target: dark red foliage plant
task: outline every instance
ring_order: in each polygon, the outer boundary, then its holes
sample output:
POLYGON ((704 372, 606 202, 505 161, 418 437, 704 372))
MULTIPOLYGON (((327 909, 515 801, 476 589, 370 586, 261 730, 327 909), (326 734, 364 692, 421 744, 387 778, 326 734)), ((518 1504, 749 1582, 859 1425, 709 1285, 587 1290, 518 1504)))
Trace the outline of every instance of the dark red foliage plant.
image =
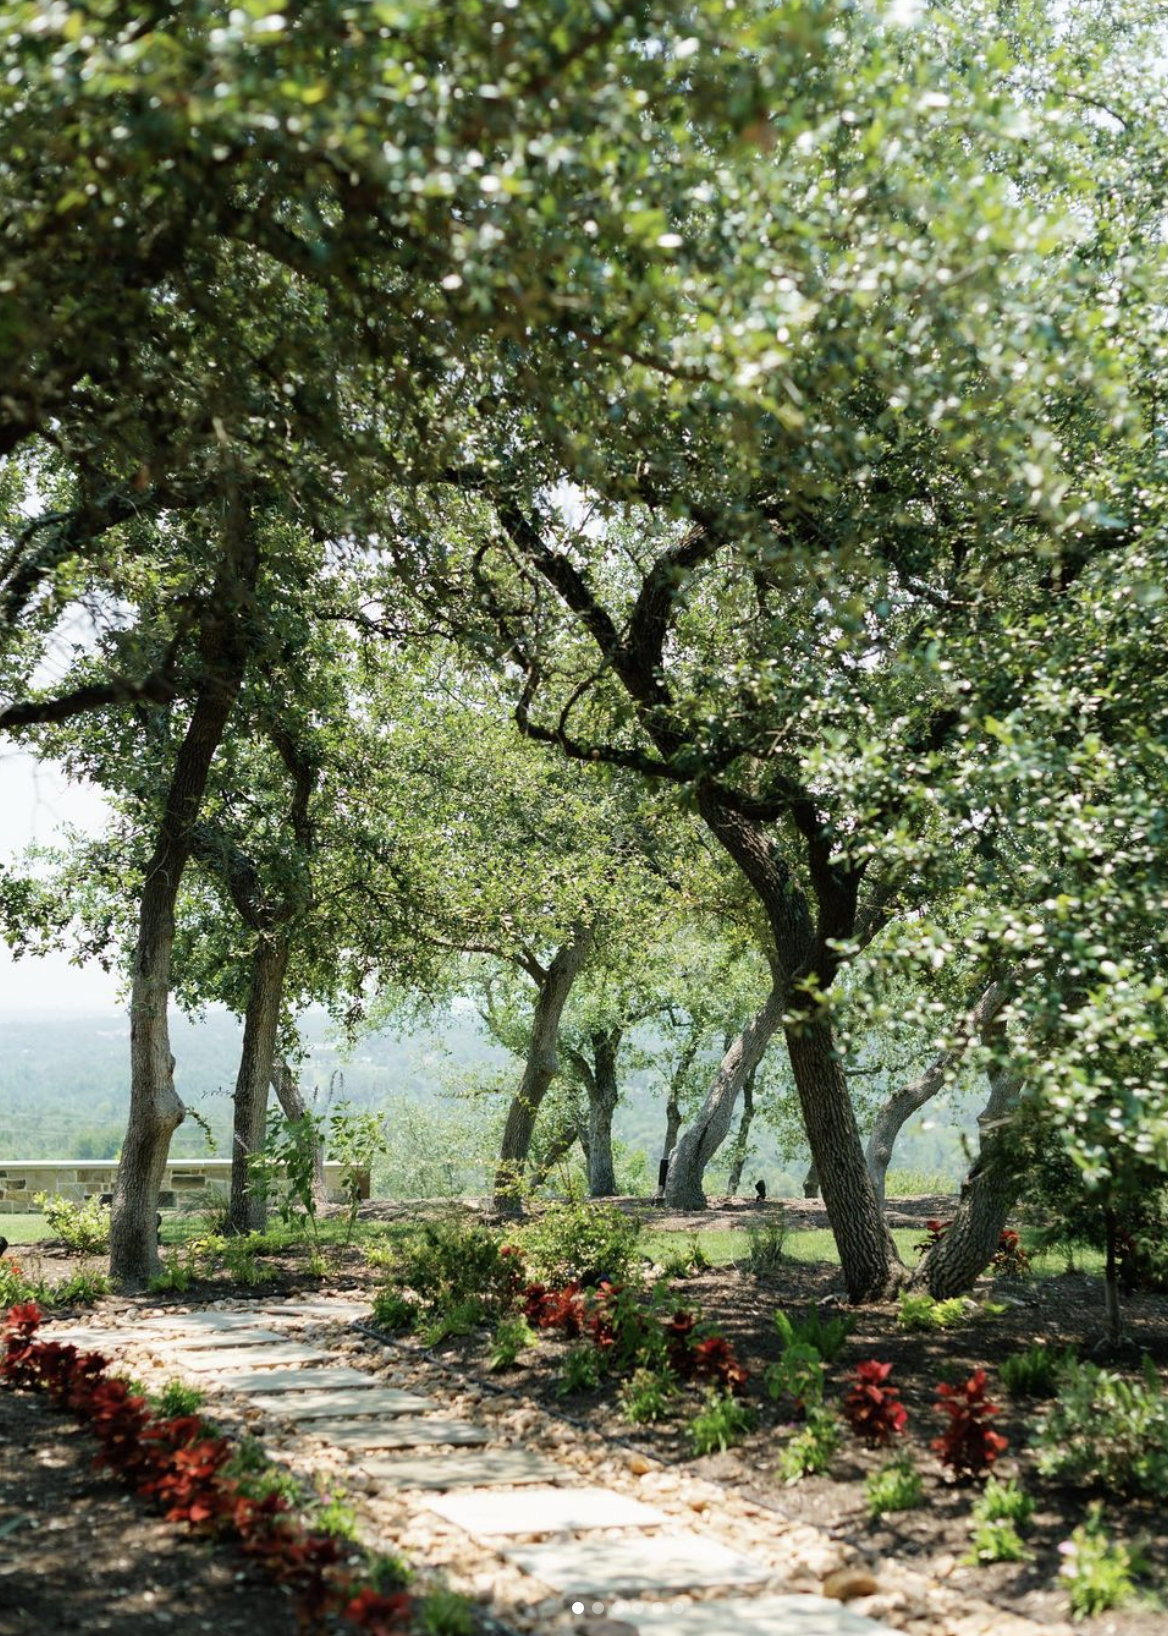
POLYGON ((975 1478, 987 1474, 1008 1445, 1008 1439, 988 1426, 989 1420, 1000 1412, 1000 1408, 986 1397, 986 1370, 978 1369, 965 1382, 958 1384, 940 1383, 937 1388, 938 1395, 937 1408, 948 1414, 949 1423, 944 1433, 930 1443, 942 1461, 957 1479, 975 1478))
POLYGON ((325 1620, 337 1614, 374 1636, 395 1636, 410 1630, 414 1604, 408 1595, 381 1596, 372 1588, 359 1586, 344 1566, 342 1548, 334 1536, 312 1532, 295 1519, 286 1500, 274 1494, 260 1501, 248 1496, 225 1470, 235 1451, 230 1440, 214 1435, 198 1416, 154 1417, 145 1398, 132 1392, 125 1381, 105 1375, 106 1360, 96 1353, 79 1353, 75 1347, 35 1339, 42 1315, 34 1303, 10 1308, 4 1325, 0 1380, 11 1386, 42 1391, 56 1405, 72 1412, 87 1425, 99 1445, 95 1463, 114 1472, 143 1496, 164 1509, 167 1519, 220 1538, 232 1538, 240 1551, 256 1560, 270 1577, 290 1587, 296 1598, 301 1627, 307 1632, 323 1630, 325 1620))
POLYGON ((907 1410, 899 1400, 899 1389, 887 1383, 894 1365, 873 1358, 859 1363, 854 1372, 854 1383, 845 1395, 842 1404, 843 1416, 857 1436, 873 1446, 883 1446, 904 1432, 908 1418, 907 1410))
POLYGON ((917 1242, 914 1248, 918 1253, 922 1254, 934 1247, 945 1237, 952 1225, 952 1220, 943 1220, 934 1218, 925 1221, 925 1227, 927 1237, 917 1242))
POLYGON ((584 1304, 578 1283, 571 1283, 558 1290, 536 1283, 528 1286, 525 1292, 524 1315, 528 1322, 541 1329, 557 1329, 570 1338, 577 1338, 581 1334, 585 1316, 584 1304))

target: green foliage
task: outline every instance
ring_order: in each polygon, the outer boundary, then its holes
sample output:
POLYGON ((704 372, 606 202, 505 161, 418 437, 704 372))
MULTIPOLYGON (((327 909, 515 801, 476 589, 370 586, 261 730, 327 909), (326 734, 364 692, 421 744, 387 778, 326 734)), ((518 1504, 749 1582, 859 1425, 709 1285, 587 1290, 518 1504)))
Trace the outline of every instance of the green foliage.
POLYGON ((488 1319, 487 1307, 476 1296, 456 1300, 452 1300, 436 1309, 430 1321, 422 1324, 418 1329, 418 1333, 425 1347, 432 1348, 449 1338, 461 1338, 470 1335, 488 1319))
POLYGON ((380 1289, 375 1295, 373 1302, 373 1313, 375 1324, 390 1333, 412 1330, 419 1316, 420 1308, 418 1304, 399 1294, 396 1289, 380 1289))
POLYGON ((818 1350, 810 1341, 792 1340, 786 1347, 780 1359, 766 1368, 764 1379, 769 1394, 773 1399, 790 1398, 798 1408, 811 1408, 822 1404, 824 1392, 824 1363, 818 1350))
POLYGON ((1134 1576, 1142 1566, 1125 1545, 1110 1541, 1104 1526, 1102 1504, 1096 1500, 1089 1508, 1086 1520, 1073 1531, 1069 1540, 1059 1547, 1063 1558, 1060 1575, 1067 1585, 1072 1613, 1075 1618, 1086 1618, 1132 1602, 1137 1594, 1134 1576))
POLYGON ((521 1353, 538 1343, 538 1333, 521 1317, 501 1319, 496 1326, 489 1351, 489 1367, 492 1372, 500 1372, 514 1367, 521 1353))
POLYGON ((777 1214, 757 1223, 750 1223, 746 1229, 747 1245, 745 1264, 748 1271, 757 1276, 767 1276, 780 1272, 784 1261, 784 1248, 787 1232, 787 1224, 783 1214, 777 1214))
POLYGON ((357 1515, 352 1505, 343 1493, 333 1493, 312 1510, 310 1522, 313 1530, 347 1541, 355 1541, 358 1536, 358 1522, 357 1515))
POLYGON ((377 1257, 390 1274, 390 1283, 376 1298, 375 1311, 388 1327, 409 1327, 406 1320, 413 1311, 415 1325, 421 1318, 440 1322, 446 1318, 471 1328, 488 1318, 504 1315, 513 1307, 523 1277, 518 1258, 495 1234, 481 1224, 454 1215, 420 1225, 377 1257))
POLYGON ((447 1588, 439 1588, 427 1594, 422 1601, 420 1609, 421 1629, 425 1636, 473 1636, 475 1621, 473 1606, 465 1597, 447 1588))
POLYGON ((855 1319, 843 1314, 823 1320, 817 1307, 812 1307, 809 1316, 801 1321, 794 1321, 780 1309, 774 1313, 774 1324, 782 1345, 786 1350, 797 1343, 812 1347, 824 1362, 833 1362, 840 1354, 855 1325, 855 1319))
POLYGON ((1083 1486, 1099 1486, 1116 1493, 1130 1493, 1168 1500, 1168 1400, 1152 1360, 1145 1358, 1143 1381, 1133 1381, 1089 1363, 1071 1362, 1060 1372, 1057 1397, 1039 1416, 1031 1427, 1039 1472, 1062 1482, 1083 1486))
POLYGON ((291 1472, 271 1461, 260 1442, 252 1436, 246 1436, 238 1443, 235 1453, 223 1468, 226 1475, 235 1479, 242 1494, 259 1502, 275 1494, 295 1508, 306 1499, 306 1488, 291 1472))
POLYGON ((79 1271, 51 1288, 51 1302, 57 1305, 91 1304, 109 1293, 112 1287, 109 1277, 102 1273, 79 1271))
POLYGON ((33 1201, 41 1210, 54 1235, 62 1240, 70 1249, 79 1254, 100 1254, 108 1249, 110 1228, 110 1207, 102 1204, 97 1196, 93 1195, 80 1205, 60 1195, 51 1195, 41 1192, 34 1195, 33 1201))
POLYGON ((671 1369, 665 1368, 638 1368, 621 1388, 620 1401, 622 1417, 632 1425, 651 1424, 667 1418, 674 1411, 679 1389, 677 1378, 671 1369))
POLYGON ((195 1414, 202 1406, 205 1400, 205 1393, 201 1388, 189 1385, 177 1379, 171 1379, 155 1395, 159 1412, 165 1417, 189 1416, 195 1414))
POLYGON ((727 1451, 738 1444, 754 1427, 756 1420, 754 1412, 738 1398, 711 1388, 706 1394, 704 1407, 692 1419, 686 1432, 694 1454, 698 1456, 727 1451))
POLYGON ((662 1274, 665 1278, 679 1280, 710 1269, 711 1263, 699 1240, 697 1233, 692 1233, 687 1247, 670 1252, 662 1259, 662 1274))
POLYGON ((1028 1560, 1031 1555, 1021 1536, 1033 1517, 1034 1501, 1019 1486, 1016 1480, 1001 1481, 991 1475, 970 1511, 973 1525, 971 1554, 967 1560, 974 1565, 983 1562, 1017 1562, 1028 1560))
POLYGON ((414 1570, 405 1559, 392 1552, 378 1552, 369 1557, 366 1564, 365 1573, 370 1583, 379 1594, 387 1594, 408 1586, 414 1578, 414 1570))
POLYGON ((600 1203, 579 1202, 549 1205, 536 1219, 520 1231, 518 1238, 534 1278, 558 1287, 574 1281, 590 1287, 605 1279, 615 1284, 627 1281, 639 1259, 642 1224, 616 1207, 600 1203))
POLYGON ((899 1298, 898 1324, 909 1333, 929 1333, 958 1324, 966 1317, 966 1303, 960 1296, 938 1301, 925 1292, 902 1291, 899 1298))
POLYGON ((793 1484, 806 1475, 818 1475, 826 1472, 842 1441, 842 1425, 834 1410, 818 1406, 809 1410, 805 1422, 790 1438, 781 1452, 777 1472, 786 1483, 793 1484))
POLYGON ((343 1243, 347 1247, 351 1242, 361 1204, 361 1174, 370 1175, 376 1159, 388 1150, 383 1116, 369 1110, 358 1110, 348 1101, 337 1104, 332 1112, 329 1125, 328 1145, 329 1157, 341 1165, 341 1188, 346 1204, 345 1229, 343 1243))
POLYGON ((563 1396, 596 1389, 600 1384, 605 1372, 605 1361, 599 1350, 589 1345, 584 1344, 570 1347, 563 1356, 560 1377, 556 1389, 558 1395, 563 1396))
POLYGON ((262 1149, 248 1155, 249 1185, 276 1211, 285 1225, 307 1236, 318 1254, 321 1250, 315 1182, 317 1154, 326 1140, 326 1124, 322 1116, 308 1110, 298 1119, 279 1118, 269 1121, 262 1149))
POLYGON ((1009 1392, 1015 1397, 1047 1398, 1053 1396, 1060 1373, 1073 1363, 1073 1355, 1069 1350, 1058 1353, 1043 1345, 1035 1345, 1004 1360, 999 1367, 1000 1378, 1009 1392))
POLYGON ((903 1455, 885 1464, 877 1471, 870 1473, 865 1482, 865 1493, 870 1517, 875 1520, 888 1513, 910 1510, 919 1507, 923 1501, 923 1484, 918 1470, 909 1456, 903 1455))
POLYGON ((163 1271, 148 1280, 148 1291, 152 1294, 182 1293, 189 1289, 195 1278, 195 1272, 189 1264, 182 1261, 176 1251, 163 1257, 163 1271))

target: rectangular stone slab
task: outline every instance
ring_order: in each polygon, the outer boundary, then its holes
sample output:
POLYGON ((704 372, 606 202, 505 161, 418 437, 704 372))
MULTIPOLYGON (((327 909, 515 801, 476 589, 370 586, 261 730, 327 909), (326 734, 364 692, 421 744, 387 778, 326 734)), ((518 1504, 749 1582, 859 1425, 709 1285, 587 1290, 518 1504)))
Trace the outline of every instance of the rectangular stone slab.
POLYGON ((55 1328, 45 1325, 37 1331, 37 1339, 76 1346, 81 1350, 107 1350, 126 1343, 133 1338, 129 1335, 114 1330, 103 1331, 72 1327, 55 1328))
POLYGON ((250 1347, 245 1354, 239 1354, 229 1359, 219 1350, 193 1350, 177 1352, 172 1360, 184 1370, 212 1373, 222 1371, 227 1360, 237 1365, 245 1361, 250 1369, 301 1364, 328 1363, 331 1357, 329 1353, 293 1342, 250 1347))
POLYGON ((643 1636, 766 1636, 859 1636, 896 1636, 889 1627, 848 1611, 840 1602, 818 1596, 793 1594, 748 1600, 737 1598, 678 1606, 618 1601, 605 1609, 613 1621, 630 1624, 643 1636))
POLYGON ((430 1502, 427 1508, 476 1537, 585 1531, 600 1528, 632 1528, 657 1527, 671 1521, 664 1513, 629 1497, 600 1487, 574 1488, 529 1488, 520 1492, 492 1492, 455 1496, 430 1502))
MULTIPOLYGON (((611 1597, 615 1594, 642 1591, 682 1591, 701 1587, 732 1586, 764 1582, 776 1571, 709 1538, 694 1534, 645 1535, 625 1540, 571 1541, 500 1547, 501 1555, 537 1580, 567 1596, 611 1597)), ((723 1624, 724 1633, 733 1628, 723 1624)))
POLYGON ((260 1312, 225 1312, 210 1310, 176 1313, 172 1316, 160 1315, 140 1320, 135 1328, 172 1333, 183 1331, 199 1332, 209 1330, 214 1332, 253 1329, 267 1314, 260 1312))
POLYGON ((372 1306, 366 1302, 322 1301, 316 1302, 294 1302, 262 1308, 262 1316, 269 1321, 283 1316, 302 1318, 334 1319, 349 1322, 356 1318, 369 1318, 372 1314, 372 1306))
POLYGON ((423 1412, 433 1406, 432 1399, 389 1387, 373 1390, 323 1390, 311 1393, 279 1394, 274 1396, 254 1395, 251 1400, 256 1409, 290 1420, 337 1419, 341 1417, 383 1414, 392 1415, 423 1412))
POLYGON ((490 1439, 486 1428, 467 1422, 402 1417, 380 1425, 360 1420, 330 1422, 319 1420, 308 1422, 303 1426, 303 1433, 343 1448, 405 1448, 448 1444, 466 1446, 484 1444, 490 1439))
POLYGON ((205 1331, 171 1332, 159 1336, 150 1331, 150 1340, 171 1350, 208 1349, 212 1347, 219 1352, 235 1349, 243 1349, 287 1341, 288 1337, 274 1330, 258 1328, 250 1328, 211 1333, 205 1331))
POLYGON ((506 1448, 446 1455, 430 1454, 419 1456, 405 1455, 391 1459, 373 1458, 359 1462, 358 1470, 396 1489, 437 1491, 464 1488, 486 1488, 498 1484, 548 1483, 576 1478, 574 1471, 522 1449, 506 1448))
MULTIPOLYGON (((285 1369, 265 1371, 249 1371, 225 1375, 216 1384, 223 1389, 251 1396, 273 1393, 296 1393, 341 1387, 354 1390, 379 1388, 385 1383, 378 1377, 347 1366, 314 1369, 285 1369)), ((245 1358, 233 1358, 229 1362, 244 1363, 245 1358)))

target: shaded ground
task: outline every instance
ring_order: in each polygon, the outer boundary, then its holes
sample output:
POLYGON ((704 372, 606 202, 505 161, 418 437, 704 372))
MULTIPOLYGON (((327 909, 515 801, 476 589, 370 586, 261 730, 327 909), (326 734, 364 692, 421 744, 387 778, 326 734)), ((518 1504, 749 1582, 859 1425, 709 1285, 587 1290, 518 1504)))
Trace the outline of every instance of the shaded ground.
POLYGON ((278 1587, 251 1575, 244 1560, 227 1551, 205 1545, 151 1513, 112 1476, 92 1470, 94 1443, 70 1418, 55 1414, 34 1397, 0 1390, 0 1636, 28 1636, 115 1631, 121 1636, 295 1636, 297 1627, 288 1599, 278 1587))

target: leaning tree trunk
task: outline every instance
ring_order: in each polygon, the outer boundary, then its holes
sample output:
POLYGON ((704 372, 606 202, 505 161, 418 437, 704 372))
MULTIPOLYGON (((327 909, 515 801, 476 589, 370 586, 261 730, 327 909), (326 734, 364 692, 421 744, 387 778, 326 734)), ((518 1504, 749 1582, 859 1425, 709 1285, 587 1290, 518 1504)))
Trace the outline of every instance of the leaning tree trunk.
POLYGON ((1009 1137, 1012 1112, 1022 1088, 1018 1077, 997 1064, 990 1072, 990 1096, 978 1120, 980 1134, 978 1158, 962 1186, 957 1214, 945 1235, 925 1253, 913 1276, 913 1284, 922 1286, 937 1299, 965 1294, 992 1259, 998 1248, 1000 1235, 1018 1194, 1019 1180, 1009 1137))
POLYGON ((664 1192, 665 1205, 682 1210, 705 1209, 706 1201, 703 1186, 704 1170, 730 1130, 735 1104, 747 1078, 754 1072, 783 1016, 785 993, 782 985, 776 980, 759 1012, 734 1040, 721 1061, 713 1083, 692 1125, 682 1134, 671 1159, 664 1192))
POLYGON ((802 1186, 803 1196, 807 1198, 818 1198, 820 1190, 818 1171, 814 1159, 811 1160, 805 1175, 802 1186))
MULTIPOLYGON (((295 1073, 283 1056, 276 1055, 273 1059, 270 1082, 285 1117, 289 1122, 296 1122, 304 1118, 308 1110, 300 1091, 295 1073)), ((317 1143, 314 1153, 312 1191, 317 1205, 325 1204, 327 1196, 324 1165, 325 1161, 324 1143, 317 1143)))
POLYGON ((203 679, 184 739, 177 753, 156 845, 145 872, 132 967, 130 1111, 111 1205, 110 1276, 119 1287, 141 1287, 160 1270, 156 1225, 159 1195, 171 1137, 186 1112, 175 1089, 168 1026, 168 1008, 175 927, 175 906, 212 760, 241 687, 247 662, 246 610, 259 562, 251 520, 245 520, 229 541, 209 597, 210 612, 199 649, 203 679))
POLYGON ((529 1049, 520 1088, 511 1104, 504 1129, 494 1186, 494 1208, 512 1215, 521 1211, 523 1176, 538 1109, 558 1069, 558 1040, 561 1018, 572 987, 590 951, 593 938, 592 929, 577 923, 568 942, 556 953, 540 986, 534 1010, 529 1049))
POLYGON ((592 1198, 606 1198, 616 1195, 616 1182, 612 1146, 612 1121, 618 1099, 617 1060, 622 1030, 614 1029, 607 1034, 598 1031, 592 1035, 594 1059, 589 1093, 588 1140, 588 1195, 592 1198))
POLYGON ((253 955, 251 983, 245 1016, 242 1050, 235 1091, 228 1231, 237 1234, 264 1231, 268 1204, 262 1189, 253 1186, 249 1160, 263 1147, 269 1086, 272 1076, 289 950, 286 936, 278 933, 270 937, 262 936, 253 955))
POLYGON ((806 1132, 850 1300, 855 1302, 879 1297, 888 1291, 899 1256, 885 1222, 865 1162, 851 1097, 828 1017, 818 1016, 786 1030, 787 1045, 806 1132))
POLYGON ((737 1196, 749 1147, 749 1138, 754 1112, 753 1092, 758 1066, 746 1076, 743 1085, 743 1107, 732 1151, 732 1160, 727 1185, 728 1195, 737 1196))
POLYGON ((1005 1004, 1008 988, 1004 982, 994 982, 987 987, 963 1022, 957 1042, 952 1048, 938 1054, 918 1078, 893 1092, 879 1109, 867 1146, 867 1164, 881 1204, 885 1201, 886 1179, 897 1137, 907 1119, 934 1097, 949 1081, 973 1039, 988 1028, 1005 1004))

